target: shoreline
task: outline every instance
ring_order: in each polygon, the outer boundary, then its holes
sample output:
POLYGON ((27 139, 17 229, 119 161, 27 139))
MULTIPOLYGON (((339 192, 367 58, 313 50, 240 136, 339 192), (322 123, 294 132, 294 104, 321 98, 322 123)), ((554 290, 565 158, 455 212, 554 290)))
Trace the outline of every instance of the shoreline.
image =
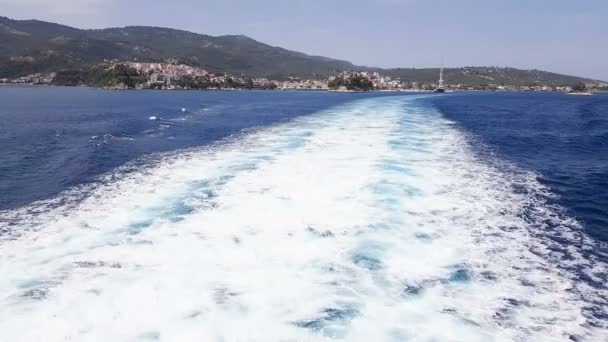
MULTIPOLYGON (((201 91, 199 92, 214 91, 228 92, 235 91, 260 91, 279 92, 283 91, 287 92, 291 91, 312 92, 345 93, 426 93, 436 93, 432 90, 410 89, 385 89, 363 90, 348 90, 326 89, 315 89, 297 88, 279 89, 255 88, 251 89, 243 88, 218 88, 196 89, 164 89, 142 88, 103 87, 90 86, 84 85, 67 85, 45 84, 21 83, 5 83, 0 83, 0 87, 21 87, 25 88, 48 87, 83 88, 100 90, 123 91, 172 91, 176 92, 187 91, 201 91)), ((581 93, 577 93, 561 91, 526 89, 450 89, 448 93, 471 92, 521 92, 544 93, 560 93, 575 96, 592 96, 601 93, 607 93, 608 91, 597 90, 581 93)))

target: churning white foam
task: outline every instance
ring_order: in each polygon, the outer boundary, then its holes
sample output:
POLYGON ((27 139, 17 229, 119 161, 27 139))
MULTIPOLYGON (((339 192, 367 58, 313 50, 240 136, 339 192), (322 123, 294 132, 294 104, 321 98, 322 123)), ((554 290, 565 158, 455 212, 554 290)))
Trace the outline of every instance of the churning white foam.
POLYGON ((254 132, 219 146, 165 156, 154 166, 108 176, 85 199, 68 208, 59 206, 40 214, 26 208, 1 215, 12 220, 0 244, 0 341, 145 341, 310 341, 339 339, 353 341, 553 341, 607 338, 605 327, 590 325, 585 315, 585 304, 574 290, 575 282, 547 258, 546 246, 521 212, 533 205, 538 216, 551 214, 529 194, 540 187, 532 173, 509 173, 476 158, 463 135, 453 124, 431 109, 416 105, 416 98, 407 96, 360 100, 282 125, 254 132), (528 191, 513 190, 523 184, 528 191))

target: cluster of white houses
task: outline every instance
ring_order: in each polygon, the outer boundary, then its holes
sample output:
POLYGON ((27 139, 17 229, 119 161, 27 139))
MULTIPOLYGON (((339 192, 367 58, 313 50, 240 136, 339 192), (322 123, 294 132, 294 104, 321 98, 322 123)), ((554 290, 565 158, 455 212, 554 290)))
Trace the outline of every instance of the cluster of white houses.
MULTIPOLYGON (((201 68, 175 63, 150 63, 136 62, 106 61, 108 68, 113 68, 119 65, 123 65, 136 70, 141 76, 142 81, 136 85, 136 88, 176 89, 185 89, 182 81, 186 78, 193 80, 203 80, 210 84, 223 85, 219 88, 226 89, 233 85, 241 85, 246 84, 254 88, 286 90, 330 90, 329 84, 337 78, 364 77, 370 82, 375 90, 397 91, 430 90, 437 86, 433 83, 409 82, 383 75, 377 72, 370 72, 344 71, 330 77, 326 80, 311 80, 292 77, 286 80, 272 80, 265 78, 249 78, 242 76, 233 76, 226 74, 215 74, 201 68)), ((514 86, 492 84, 482 85, 446 84, 444 88, 458 90, 480 90, 484 89, 499 90, 570 91, 570 87, 566 86, 557 87, 544 85, 514 86)), ((0 79, 0 83, 37 84, 51 84, 56 73, 42 74, 38 73, 14 79, 0 79)), ((608 84, 591 84, 587 87, 596 88, 608 87, 608 84)))

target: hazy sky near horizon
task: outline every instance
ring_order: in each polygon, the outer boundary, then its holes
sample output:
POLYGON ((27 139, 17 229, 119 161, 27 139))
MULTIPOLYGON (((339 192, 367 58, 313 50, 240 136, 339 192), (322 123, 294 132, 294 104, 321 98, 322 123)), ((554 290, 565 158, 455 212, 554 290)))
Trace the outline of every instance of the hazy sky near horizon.
POLYGON ((432 67, 440 65, 442 57, 446 66, 508 66, 528 69, 532 68, 608 80, 608 0, 378 0, 374 1, 352 0, 176 0, 166 1, 144 0, 0 0, 0 15, 18 19, 39 19, 82 28, 101 28, 113 26, 140 25, 171 27, 210 35, 243 34, 265 43, 311 54, 348 60, 359 65, 387 67, 432 67))

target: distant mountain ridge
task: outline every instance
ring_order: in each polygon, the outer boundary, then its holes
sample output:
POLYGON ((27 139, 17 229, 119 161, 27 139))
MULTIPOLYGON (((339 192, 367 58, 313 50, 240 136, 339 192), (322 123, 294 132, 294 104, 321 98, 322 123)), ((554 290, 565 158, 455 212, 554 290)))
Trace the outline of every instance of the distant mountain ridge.
POLYGON ((21 21, 0 17, 0 63, 0 77, 13 77, 35 72, 56 70, 62 68, 74 68, 101 62, 109 59, 160 62, 170 60, 218 72, 282 78, 289 76, 326 77, 338 70, 355 68, 350 62, 309 55, 263 44, 245 36, 228 35, 215 37, 178 30, 165 28, 136 26, 95 30, 81 30, 57 24, 34 20, 21 21))
MULTIPOLYGON (((175 62, 206 69, 212 72, 226 72, 231 74, 282 79, 289 77, 312 78, 325 78, 343 70, 375 71, 410 82, 433 82, 437 80, 438 69, 386 69, 356 66, 347 61, 318 56, 313 56, 268 45, 242 35, 211 36, 173 29, 157 27, 133 26, 93 30, 83 30, 58 24, 35 20, 14 20, 0 16, 0 78, 12 78, 40 72, 51 72, 66 69, 76 69, 110 60, 153 62, 175 62)), ((445 76, 449 83, 460 84, 489 84, 522 85, 534 84, 561 85, 595 81, 589 79, 534 70, 523 70, 508 68, 471 67, 467 68, 446 69, 445 76)))

